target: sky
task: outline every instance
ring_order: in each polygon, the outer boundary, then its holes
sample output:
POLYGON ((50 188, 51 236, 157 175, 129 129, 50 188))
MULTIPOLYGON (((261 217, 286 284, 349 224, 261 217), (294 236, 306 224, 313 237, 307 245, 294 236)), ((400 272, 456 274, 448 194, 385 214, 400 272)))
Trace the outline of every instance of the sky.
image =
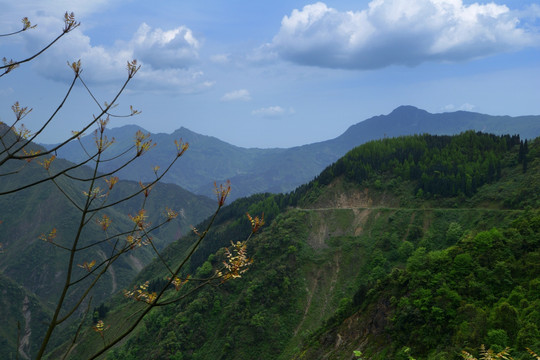
MULTIPOLYGON (((330 139, 340 135, 350 126, 373 116, 387 114, 400 105, 412 105, 433 113, 464 110, 496 115, 540 115, 540 1, 500 0, 481 2, 462 0, 327 0, 323 2, 287 0, 165 0, 143 1, 119 0, 24 0, 12 1, 0 0, 0 34, 20 29, 25 16, 37 27, 14 36, 0 37, 0 58, 20 60, 34 53, 62 32, 64 11, 74 12, 80 25, 35 60, 0 78, 0 121, 10 124, 14 117, 10 107, 16 101, 34 110, 24 119, 25 126, 33 131, 53 113, 65 94, 74 74, 66 63, 81 60, 82 78, 100 104, 111 101, 127 77, 126 63, 136 58, 141 67, 111 112, 116 115, 130 114, 130 105, 142 112, 137 117, 111 117, 110 128, 134 123, 153 133, 170 133, 181 127, 243 147, 290 147, 330 139)), ((38 140, 41 144, 59 142, 92 119, 100 109, 79 82, 67 101, 38 140)))

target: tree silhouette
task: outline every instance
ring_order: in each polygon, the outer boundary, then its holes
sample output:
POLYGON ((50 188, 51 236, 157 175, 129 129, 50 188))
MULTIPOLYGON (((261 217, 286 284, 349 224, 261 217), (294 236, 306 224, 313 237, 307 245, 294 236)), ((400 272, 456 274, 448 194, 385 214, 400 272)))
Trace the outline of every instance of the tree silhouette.
MULTIPOLYGON (((117 172, 135 161, 156 145, 147 134, 138 131, 135 136, 134 144, 122 153, 126 160, 114 170, 101 173, 100 166, 111 159, 107 158, 107 150, 115 142, 104 134, 111 118, 136 116, 140 112, 131 106, 125 115, 112 114, 112 109, 116 107, 119 99, 140 68, 136 60, 127 61, 127 77, 111 99, 102 105, 82 77, 82 65, 80 60, 68 64, 73 72, 73 79, 48 118, 44 119, 37 130, 29 130, 21 122, 31 114, 32 109, 15 101, 12 107, 14 119, 10 125, 0 122, 0 180, 13 185, 0 191, 0 196, 7 196, 50 182, 78 214, 78 227, 68 236, 64 236, 55 224, 50 224, 50 229, 39 238, 64 253, 66 258, 63 285, 36 356, 39 360, 46 355, 53 334, 63 324, 73 322, 82 314, 78 327, 65 341, 71 345, 65 345, 64 358, 68 355, 88 320, 93 320, 93 328, 102 339, 103 346, 95 351, 89 358, 96 358, 116 344, 132 331, 153 308, 174 303, 207 285, 217 285, 240 276, 252 262, 246 255, 246 243, 265 221, 262 217, 249 218, 252 224, 252 231, 244 242, 235 243, 226 253, 222 266, 206 277, 198 279, 187 275, 182 275, 191 256, 203 241, 219 211, 224 205, 230 190, 230 183, 215 186, 217 204, 214 213, 203 230, 195 230, 198 237, 181 262, 170 263, 162 257, 154 243, 151 234, 177 217, 178 213, 171 209, 165 208, 163 219, 155 225, 149 223, 146 205, 153 186, 160 181, 190 146, 180 140, 175 141, 176 151, 165 169, 154 168, 155 179, 147 184, 139 183, 140 187, 131 193, 119 197, 111 196, 118 186, 117 172), (149 247, 167 270, 169 276, 150 290, 148 282, 138 284, 132 291, 124 290, 124 295, 136 301, 136 312, 129 320, 129 324, 112 336, 107 335, 111 325, 100 319, 101 311, 89 314, 92 291, 120 258, 135 251, 140 247, 149 247), (95 103, 98 110, 83 126, 48 151, 35 145, 35 141, 45 129, 54 125, 54 121, 61 109, 69 99, 76 84, 80 84, 95 103), (77 163, 58 164, 55 153, 71 141, 78 141, 85 132, 94 130, 95 149, 84 149, 87 158, 77 163), (139 210, 134 214, 122 214, 131 221, 129 226, 112 226, 116 221, 111 210, 136 197, 143 198, 139 210), (87 241, 84 231, 98 223, 101 232, 99 240, 87 241), (33 174, 21 183, 20 176, 23 172, 33 174), (96 256, 97 250, 106 255, 101 258, 96 256), (77 194, 72 189, 84 189, 77 194)), ((64 16, 64 26, 59 35, 31 56, 21 60, 3 58, 3 63, 0 67, 0 77, 11 74, 19 67, 35 59, 68 34, 79 26, 74 14, 66 12, 64 16)), ((17 31, 0 35, 0 37, 14 36, 37 27, 26 18, 22 18, 23 27, 17 31)), ((9 251, 4 248, 4 256, 10 256, 9 251)))

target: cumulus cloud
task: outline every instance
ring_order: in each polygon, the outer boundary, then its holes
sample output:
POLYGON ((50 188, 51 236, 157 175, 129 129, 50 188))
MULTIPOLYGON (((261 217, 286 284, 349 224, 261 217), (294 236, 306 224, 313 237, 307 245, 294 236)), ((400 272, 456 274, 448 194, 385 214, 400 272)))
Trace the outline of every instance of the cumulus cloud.
POLYGON ((255 110, 252 111, 252 115, 265 118, 278 118, 288 114, 294 114, 295 112, 293 108, 290 108, 288 111, 280 106, 272 106, 268 107, 262 108, 255 110))
MULTIPOLYGON (((78 27, 66 35, 52 47, 31 63, 37 72, 45 77, 61 81, 68 81, 72 79, 73 72, 66 66, 66 61, 72 62, 80 59, 83 65, 83 77, 89 81, 115 81, 127 75, 126 67, 127 61, 133 59, 133 52, 125 46, 113 51, 98 45, 92 46, 89 37, 78 27)), ((25 38, 27 51, 30 54, 41 48, 61 32, 63 25, 61 18, 49 16, 41 16, 37 21, 40 26, 36 29, 28 32, 25 38)))
MULTIPOLYGON (((198 62, 200 43, 189 28, 182 26, 166 30, 151 27, 143 22, 129 41, 117 41, 113 46, 109 47, 92 44, 90 37, 85 34, 81 28, 75 29, 49 50, 34 63, 35 69, 44 76, 56 80, 71 80, 72 74, 66 66, 66 60, 70 62, 81 59, 83 70, 82 76, 86 81, 96 83, 116 83, 125 79, 127 74, 126 65, 128 60, 137 59, 142 68, 135 77, 134 84, 146 90, 155 90, 164 89, 187 93, 203 91, 213 86, 213 82, 206 79, 203 73, 192 67, 198 62)), ((35 49, 41 46, 62 28, 61 19, 50 17, 43 17, 39 19, 40 25, 40 31, 33 31, 28 34, 29 41, 27 45, 28 49, 35 49)))
POLYGON ((199 41, 194 36, 191 30, 185 26, 181 26, 171 30, 153 29, 144 22, 139 28, 129 45, 133 50, 134 57, 155 69, 174 68, 187 68, 198 60, 199 41))
POLYGON ((221 99, 223 101, 247 101, 251 100, 251 97, 249 91, 245 89, 242 89, 238 90, 226 93, 221 99))
POLYGON ((277 53, 282 58, 299 64, 333 68, 372 69, 395 65, 414 66, 426 61, 462 61, 518 49, 532 45, 539 40, 539 32, 521 23, 517 12, 511 10, 506 6, 493 3, 464 5, 462 0, 374 0, 369 3, 368 8, 360 11, 338 11, 321 2, 304 6, 301 10, 296 9, 282 19, 280 30, 267 47, 270 57, 277 53))

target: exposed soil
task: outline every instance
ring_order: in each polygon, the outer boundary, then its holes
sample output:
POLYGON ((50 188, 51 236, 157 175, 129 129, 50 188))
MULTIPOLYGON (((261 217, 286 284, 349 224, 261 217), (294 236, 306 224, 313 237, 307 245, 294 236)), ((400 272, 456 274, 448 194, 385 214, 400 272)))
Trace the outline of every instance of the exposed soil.
POLYGON ((331 294, 335 293, 334 292, 335 286, 337 282, 340 269, 340 262, 341 254, 342 253, 338 252, 333 255, 334 266, 332 266, 332 277, 330 280, 330 284, 329 289, 324 299, 324 305, 323 309, 328 307, 331 299, 331 294))
POLYGON ((362 313, 358 312, 347 319, 339 326, 326 333, 319 338, 321 346, 305 354, 303 358, 308 359, 324 359, 335 358, 335 354, 351 353, 350 359, 356 359, 353 355, 353 350, 358 350, 362 351, 368 343, 389 341, 384 333, 384 329, 387 327, 388 317, 391 310, 388 299, 380 298, 376 304, 362 313))
POLYGON ((309 285, 306 289, 308 295, 307 300, 302 319, 299 323, 294 332, 295 337, 302 326, 310 309, 313 296, 318 285, 318 280, 321 274, 322 270, 323 269, 319 269, 316 274, 311 280, 309 285))
POLYGON ((410 229, 410 226, 414 221, 416 214, 417 213, 413 213, 411 217, 409 222, 409 226, 408 226, 405 234, 402 240, 404 241, 408 238, 410 229))
POLYGON ((359 236, 363 231, 365 223, 372 211, 371 209, 363 209, 353 208, 354 218, 354 228, 355 226, 354 234, 355 236, 359 236))
POLYGON ((144 264, 136 257, 131 254, 129 254, 128 259, 129 262, 132 267, 138 272, 139 272, 144 268, 144 264))
MULTIPOLYGON (((113 266, 111 265, 108 270, 111 276, 112 285, 111 288, 111 294, 113 294, 116 292, 117 288, 117 281, 115 272, 113 266)), ((99 255, 105 260, 107 259, 106 255, 102 250, 98 250, 99 255)))
POLYGON ((399 200, 392 194, 385 192, 370 191, 368 188, 361 188, 355 185, 351 185, 340 179, 337 180, 328 185, 323 194, 308 208, 368 208, 384 206, 385 207, 397 207, 399 204, 399 200))
POLYGON ((28 296, 25 296, 22 306, 22 310, 23 316, 25 320, 25 325, 23 334, 20 340, 18 351, 21 357, 25 359, 31 359, 27 352, 30 348, 30 339, 32 331, 30 326, 31 316, 31 312, 29 308, 30 302, 28 296))
POLYGON ((327 247, 325 241, 328 236, 328 227, 326 222, 321 214, 317 213, 311 213, 310 216, 310 233, 307 239, 307 244, 314 249, 319 250, 327 247), (314 226, 314 222, 316 223, 314 226))

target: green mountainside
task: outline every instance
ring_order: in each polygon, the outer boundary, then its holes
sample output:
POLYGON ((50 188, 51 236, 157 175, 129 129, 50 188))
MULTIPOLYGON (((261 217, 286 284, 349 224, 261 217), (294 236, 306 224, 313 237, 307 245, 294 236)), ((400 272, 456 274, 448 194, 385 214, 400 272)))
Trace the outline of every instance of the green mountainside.
MULTIPOLYGON (((383 138, 426 133, 444 135, 456 134, 469 130, 483 131, 499 135, 506 134, 518 134, 524 139, 531 139, 540 136, 540 116, 495 116, 463 111, 435 114, 410 106, 401 106, 389 114, 370 118, 350 127, 345 133, 334 139, 286 149, 247 149, 231 145, 213 137, 200 135, 182 127, 171 134, 152 134, 152 139, 157 143, 157 147, 137 164, 122 171, 119 177, 127 179, 149 181, 154 177, 152 169, 156 164, 163 167, 175 152, 174 141, 181 138, 190 144, 190 150, 183 158, 179 166, 172 170, 164 181, 175 183, 192 192, 212 197, 213 181, 222 182, 230 178, 233 188, 230 199, 235 199, 257 193, 269 192, 274 193, 287 192, 313 179, 326 167, 337 160, 355 147, 369 141, 383 138)), ((110 156, 118 154, 133 145, 134 133, 142 128, 131 125, 107 131, 109 138, 115 138, 116 142, 111 148, 110 156)), ((72 161, 81 160, 85 155, 79 143, 73 142, 64 147, 58 155, 72 161)), ((80 139, 86 147, 91 147, 94 140, 91 134, 80 139)), ((113 161, 107 166, 114 167, 118 164, 113 161)))
MULTIPOLYGON (((17 338, 17 320, 23 333, 27 330, 26 344, 20 354, 33 356, 42 336, 50 314, 63 287, 69 253, 42 240, 40 236, 56 229, 55 243, 68 247, 74 237, 80 220, 80 214, 51 182, 46 182, 18 192, 0 196, 0 303, 5 304, 2 311, 3 327, 0 336, 0 359, 15 359, 17 338)), ((156 224, 164 219, 163 212, 167 206, 181 213, 178 219, 167 224, 153 234, 156 247, 161 248, 190 231, 190 227, 208 216, 215 208, 215 202, 202 195, 195 195, 173 184, 156 184, 145 204, 149 222, 156 224)), ((149 248, 143 247, 118 260, 104 278, 92 291, 93 306, 97 306, 115 293, 128 285, 142 268, 155 256, 149 248)), ((0 182, 0 193, 28 184, 47 176, 45 169, 37 163, 39 158, 21 168, 21 162, 9 161, 1 167, 3 175, 17 170, 17 175, 3 176, 0 182)), ((104 210, 99 216, 106 213, 112 221, 110 233, 132 228, 133 224, 129 217, 141 208, 144 198, 141 194, 118 206, 104 210)), ((78 252, 75 264, 82 264, 86 261, 105 259, 114 244, 105 241, 99 247, 78 252)), ((101 240, 105 233, 94 219, 84 229, 80 246, 101 240)), ((141 188, 139 184, 132 181, 119 180, 112 192, 109 200, 114 201, 141 188)), ((84 197, 85 185, 71 181, 62 176, 56 179, 64 191, 76 199, 84 197)), ((58 158, 53 164, 53 169, 69 168, 73 164, 58 158)), ((68 304, 72 304, 74 299, 85 288, 81 286, 68 295, 68 304)), ((92 171, 88 168, 81 168, 70 175, 85 177, 92 171)), ((38 145, 29 144, 27 151, 40 149, 38 145)), ((74 275, 78 277, 86 272, 81 267, 74 275)))
POLYGON ((30 292, 0 272, 0 305, 2 309, 2 325, 0 328, 0 359, 17 359, 17 338, 19 333, 20 338, 19 343, 19 358, 30 359, 31 355, 36 353, 40 344, 34 339, 40 334, 44 334, 46 330, 47 322, 51 315, 49 310, 45 308, 40 300, 30 292))
MULTIPOLYGON (((243 239, 251 227, 244 213, 259 215, 264 212, 267 226, 248 246, 254 262, 242 278, 203 290, 173 305, 153 310, 129 340, 107 354, 108 359, 353 359, 353 351, 361 351, 363 359, 456 359, 463 348, 472 352, 482 344, 501 350, 510 345, 516 359, 525 359, 524 346, 540 352, 540 305, 540 139, 525 143, 517 136, 497 136, 472 132, 454 136, 420 135, 374 141, 356 148, 327 168, 311 182, 286 195, 261 194, 237 200, 222 210, 207 238, 191 259, 189 273, 198 278, 211 274, 224 258, 224 246, 243 239)), ((124 328, 138 306, 127 299, 117 297, 107 303, 108 312, 102 317, 112 334, 124 328)), ((154 261, 137 276, 135 284, 143 282, 160 283, 168 275, 163 265, 154 261)), ((73 359, 83 358, 87 351, 101 346, 103 340, 89 329, 71 355, 73 359)), ((180 259, 196 238, 189 235, 165 249, 164 259, 180 259)), ((197 283, 192 280, 180 290, 188 293, 197 283)))

